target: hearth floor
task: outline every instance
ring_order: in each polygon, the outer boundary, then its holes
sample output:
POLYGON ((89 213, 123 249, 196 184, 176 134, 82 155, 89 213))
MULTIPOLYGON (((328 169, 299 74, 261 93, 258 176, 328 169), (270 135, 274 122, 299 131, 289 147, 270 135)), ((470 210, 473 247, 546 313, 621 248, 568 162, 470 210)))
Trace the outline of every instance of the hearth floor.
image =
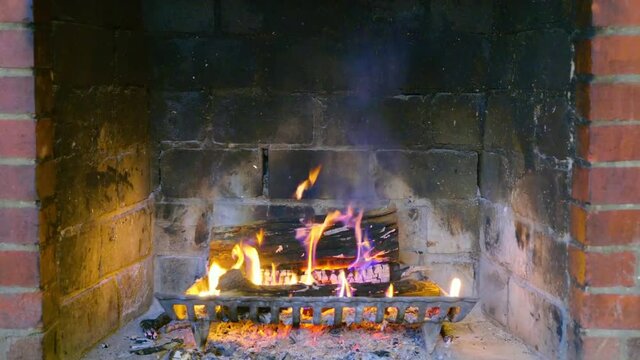
MULTIPOLYGON (((406 359, 479 360, 537 360, 542 359, 529 349, 520 341, 491 323, 476 309, 461 323, 451 324, 447 331, 454 339, 449 345, 440 339, 435 351, 430 358, 420 346, 422 340, 419 332, 403 332, 397 331, 385 334, 381 339, 392 339, 396 345, 384 340, 370 341, 368 347, 357 344, 358 336, 346 336, 341 339, 341 347, 347 349, 341 353, 332 352, 330 357, 322 353, 321 349, 309 349, 305 339, 299 340, 300 347, 289 346, 287 351, 280 352, 276 349, 257 353, 254 349, 244 352, 242 347, 235 348, 233 355, 216 357, 211 354, 203 359, 253 359, 268 360, 319 359, 330 358, 355 360, 360 359, 374 360, 383 359, 406 359), (375 346, 375 351, 369 351, 371 346, 375 346)), ((123 359, 138 360, 169 359, 166 351, 148 355, 137 355, 129 353, 132 337, 143 337, 138 325, 141 319, 155 318, 163 309, 155 302, 147 313, 129 323, 101 342, 82 358, 86 360, 123 359)), ((336 343, 336 335, 330 333, 311 335, 297 332, 297 337, 313 337, 313 341, 321 347, 325 344, 336 343)), ((189 329, 183 329, 172 332, 172 337, 178 334, 189 337, 189 329)), ((166 336, 161 333, 157 343, 167 342, 166 336)), ((375 338, 374 331, 370 331, 370 335, 375 338)), ((181 360, 187 360, 191 357, 182 357, 181 360)))

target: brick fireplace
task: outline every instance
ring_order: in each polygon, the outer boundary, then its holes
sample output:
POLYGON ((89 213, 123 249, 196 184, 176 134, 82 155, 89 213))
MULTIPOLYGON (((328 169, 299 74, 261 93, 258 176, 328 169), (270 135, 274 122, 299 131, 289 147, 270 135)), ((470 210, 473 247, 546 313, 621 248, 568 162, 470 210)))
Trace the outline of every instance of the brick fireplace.
POLYGON ((148 308, 154 292, 181 293, 205 272, 212 228, 252 221, 321 213, 353 203, 369 208, 395 205, 399 215, 400 257, 404 264, 426 266, 430 277, 444 285, 456 276, 463 280, 463 295, 479 296, 484 314, 545 357, 568 359, 627 359, 640 352, 640 181, 638 162, 640 158, 640 84, 640 3, 636 1, 418 1, 305 3, 210 0, 73 1, 6 0, 0 4, 0 359, 74 359, 148 308), (301 202, 291 199, 296 184, 319 163, 324 167, 316 185, 301 202))

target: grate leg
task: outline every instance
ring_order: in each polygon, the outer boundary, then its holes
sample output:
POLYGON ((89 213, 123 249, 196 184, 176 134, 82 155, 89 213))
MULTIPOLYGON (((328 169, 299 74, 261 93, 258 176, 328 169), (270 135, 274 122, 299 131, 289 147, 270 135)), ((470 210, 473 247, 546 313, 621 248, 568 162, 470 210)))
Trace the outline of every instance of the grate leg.
POLYGON ((432 354, 435 348, 437 341, 439 338, 442 325, 441 323, 426 322, 422 326, 422 332, 424 340, 425 350, 430 354, 432 354))
POLYGON ((208 335, 210 326, 210 320, 196 320, 191 322, 191 326, 194 338, 197 346, 204 350, 206 345, 208 335))

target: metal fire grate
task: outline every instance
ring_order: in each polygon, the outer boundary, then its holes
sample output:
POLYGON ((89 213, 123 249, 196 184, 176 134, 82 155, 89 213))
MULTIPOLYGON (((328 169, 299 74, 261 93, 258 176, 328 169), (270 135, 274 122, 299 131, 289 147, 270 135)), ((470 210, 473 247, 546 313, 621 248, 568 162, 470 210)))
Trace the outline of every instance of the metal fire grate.
POLYGON ((416 322, 424 323, 423 328, 427 350, 431 352, 437 336, 444 321, 458 322, 466 316, 476 304, 478 298, 428 297, 422 297, 418 296, 385 298, 371 297, 290 297, 218 296, 202 297, 195 295, 178 295, 156 294, 157 298, 168 315, 175 320, 184 320, 175 310, 174 305, 186 307, 186 320, 191 321, 194 337, 201 347, 205 345, 210 323, 214 321, 221 321, 224 315, 231 321, 238 321, 238 308, 248 309, 249 320, 257 321, 259 309, 269 309, 272 324, 280 323, 280 313, 282 309, 292 309, 292 322, 294 326, 299 325, 301 321, 301 309, 309 308, 313 310, 313 324, 318 325, 322 322, 321 314, 323 310, 334 309, 334 324, 341 324, 343 320, 343 308, 355 308, 355 323, 363 322, 363 312, 365 308, 376 308, 375 322, 380 323, 384 320, 385 310, 389 308, 397 308, 396 323, 404 323, 406 310, 411 307, 417 308, 419 316, 416 322), (435 307, 439 311, 432 311, 435 307))

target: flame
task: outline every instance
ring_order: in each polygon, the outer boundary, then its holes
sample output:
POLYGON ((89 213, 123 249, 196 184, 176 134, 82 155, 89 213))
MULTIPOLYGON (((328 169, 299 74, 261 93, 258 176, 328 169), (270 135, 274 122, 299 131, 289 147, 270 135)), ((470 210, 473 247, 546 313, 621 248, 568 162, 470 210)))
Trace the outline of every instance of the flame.
POLYGON ((390 284, 388 288, 385 293, 385 296, 389 298, 390 298, 394 297, 394 288, 393 284, 390 284))
POLYGON ((363 270, 378 262, 385 260, 382 255, 386 254, 382 251, 372 254, 373 248, 366 234, 363 235, 361 224, 363 215, 362 209, 350 225, 354 228, 357 250, 357 256, 355 261, 348 266, 349 269, 358 269, 363 270))
POLYGON ((453 278, 451 282, 449 294, 450 297, 459 297, 461 288, 461 282, 459 278, 453 278))
POLYGON ((338 294, 338 297, 352 297, 352 290, 347 280, 345 275, 344 270, 341 270, 339 274, 339 282, 340 286, 338 294))
POLYGON ((303 276, 301 282, 307 285, 312 285, 314 282, 312 275, 315 265, 316 251, 317 245, 326 228, 334 224, 341 216, 341 212, 336 210, 336 211, 329 213, 321 224, 313 224, 309 225, 305 228, 298 229, 297 234, 297 238, 302 238, 306 232, 306 237, 304 237, 304 242, 307 247, 307 267, 303 276))
POLYGON ((263 242, 265 236, 265 232, 264 229, 260 229, 256 235, 256 241, 258 246, 261 246, 263 242))
MULTIPOLYGON (((208 276, 208 291, 206 295, 216 295, 214 296, 220 295, 220 290, 216 290, 219 282, 219 278, 226 273, 227 270, 221 267, 215 262, 213 262, 209 269, 208 276)), ((204 296, 201 292, 199 295, 204 296)))
POLYGON ((244 263, 245 269, 248 278, 254 285, 262 285, 262 275, 260 265, 260 260, 259 255, 255 247, 246 244, 241 242, 235 245, 232 250, 232 257, 237 261, 232 267, 232 269, 240 269, 244 263))
POLYGON ((314 185, 318 177, 322 167, 322 165, 318 165, 318 166, 310 170, 309 173, 308 178, 299 184, 295 192, 295 199, 299 200, 302 199, 303 193, 314 185))

